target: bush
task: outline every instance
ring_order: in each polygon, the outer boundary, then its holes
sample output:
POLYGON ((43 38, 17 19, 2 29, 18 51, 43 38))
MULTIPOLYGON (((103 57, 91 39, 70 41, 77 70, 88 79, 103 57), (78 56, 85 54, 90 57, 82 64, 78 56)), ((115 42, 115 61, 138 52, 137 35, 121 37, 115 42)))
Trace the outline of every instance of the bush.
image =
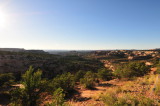
POLYGON ((159 74, 160 74, 160 63, 159 64, 158 63, 156 67, 157 67, 156 73, 159 74))
POLYGON ((140 62, 130 62, 132 63, 121 65, 123 66, 119 66, 114 72, 114 75, 118 78, 130 78, 135 77, 142 76, 148 73, 150 68, 149 66, 146 66, 144 62, 138 63, 140 62))
POLYGON ((153 85, 152 92, 153 92, 157 95, 160 96, 160 80, 159 79, 160 75, 158 75, 160 74, 156 75, 155 79, 156 79, 154 82, 154 87, 153 85))
POLYGON ((23 90, 19 88, 17 88, 11 91, 10 92, 12 99, 11 97, 12 104, 11 102, 11 106, 22 106, 22 101, 23 103, 22 97, 23 99, 23 93, 22 95, 23 91, 23 90))
POLYGON ((68 93, 68 92, 73 90, 74 88, 75 83, 74 78, 74 76, 70 73, 69 72, 61 75, 59 75, 53 79, 51 83, 50 82, 50 87, 51 91, 55 91, 56 89, 61 88, 64 90, 65 94, 68 93))
POLYGON ((96 75, 90 71, 88 71, 84 76, 84 78, 81 78, 80 81, 81 85, 83 85, 85 89, 86 88, 90 89, 94 88, 95 84, 96 79, 95 81, 96 75))
POLYGON ((105 80, 105 81, 113 79, 112 78, 112 71, 104 68, 100 69, 99 69, 97 74, 98 78, 102 79, 100 80, 105 80))
POLYGON ((105 93, 107 94, 103 95, 100 96, 100 100, 101 100, 108 106, 114 106, 114 104, 117 100, 118 102, 118 100, 115 93, 105 93))
POLYGON ((13 83, 15 79, 15 78, 12 73, 6 73, 4 74, 0 74, 0 87, 7 87, 13 84, 13 83))
POLYGON ((64 105, 65 99, 64 101, 65 94, 63 93, 63 89, 59 88, 58 89, 54 91, 53 96, 53 98, 52 103, 48 103, 47 106, 64 106, 65 104, 64 105))
POLYGON ((153 63, 153 67, 156 67, 159 63, 160 65, 160 59, 159 58, 155 58, 152 62, 153 63))
POLYGON ((75 74, 75 81, 77 82, 81 81, 79 80, 84 77, 85 73, 85 72, 81 70, 79 71, 75 74))
POLYGON ((124 95, 119 97, 114 93, 108 93, 104 95, 100 95, 102 96, 100 97, 103 102, 108 106, 153 106, 158 104, 155 102, 155 101, 143 96, 137 95, 139 96, 134 96, 131 94, 124 94, 124 95))
POLYGON ((20 88, 13 90, 11 94, 12 94, 12 104, 15 105, 20 104, 18 105, 27 106, 35 106, 39 105, 40 101, 39 102, 40 96, 40 94, 43 90, 44 85, 41 83, 42 79, 41 81, 41 76, 42 72, 38 70, 37 72, 32 72, 35 70, 31 67, 30 67, 23 76, 22 85, 25 87, 21 88, 20 88))

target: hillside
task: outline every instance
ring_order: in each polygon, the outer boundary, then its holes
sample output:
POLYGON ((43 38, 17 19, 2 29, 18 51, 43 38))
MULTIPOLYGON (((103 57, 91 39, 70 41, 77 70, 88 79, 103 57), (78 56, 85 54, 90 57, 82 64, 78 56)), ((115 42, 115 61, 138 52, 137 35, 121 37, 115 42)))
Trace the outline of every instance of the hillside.
POLYGON ((159 93, 160 92, 158 82, 159 84, 159 78, 158 80, 160 66, 159 61, 160 52, 156 50, 134 51, 130 51, 99 51, 77 52, 73 51, 69 52, 64 52, 63 55, 59 55, 37 52, 33 51, 27 52, 22 52, 0 51, 0 104, 5 105, 18 105, 23 106, 23 103, 27 103, 27 106, 40 106, 51 106, 68 104, 72 106, 84 106, 88 105, 101 106, 108 105, 106 106, 116 105, 115 103, 122 105, 140 104, 147 105, 158 105, 160 100, 159 93), (35 101, 33 102, 25 102, 27 101, 35 101), (134 58, 129 58, 132 56, 134 58), (138 99, 139 96, 141 100, 138 99))

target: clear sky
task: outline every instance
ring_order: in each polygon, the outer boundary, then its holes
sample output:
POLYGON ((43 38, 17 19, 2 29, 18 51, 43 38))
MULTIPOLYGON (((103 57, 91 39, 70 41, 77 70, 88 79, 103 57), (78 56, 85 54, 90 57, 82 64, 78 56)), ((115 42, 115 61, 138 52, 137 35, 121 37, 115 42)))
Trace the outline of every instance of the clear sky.
POLYGON ((0 0, 0 47, 11 47, 15 48, 36 49, 72 49, 76 50, 97 49, 145 49, 160 48, 160 0, 0 0))

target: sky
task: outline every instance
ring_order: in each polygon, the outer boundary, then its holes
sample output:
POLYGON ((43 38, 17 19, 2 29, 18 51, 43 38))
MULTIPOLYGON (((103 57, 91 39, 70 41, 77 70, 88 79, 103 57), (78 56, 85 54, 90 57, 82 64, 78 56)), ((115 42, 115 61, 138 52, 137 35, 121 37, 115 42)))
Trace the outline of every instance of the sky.
POLYGON ((119 49, 147 49, 160 48, 160 0, 0 0, 0 48, 14 48, 37 49, 43 49, 47 50, 50 49, 63 50, 61 49, 70 50, 96 50, 119 49))

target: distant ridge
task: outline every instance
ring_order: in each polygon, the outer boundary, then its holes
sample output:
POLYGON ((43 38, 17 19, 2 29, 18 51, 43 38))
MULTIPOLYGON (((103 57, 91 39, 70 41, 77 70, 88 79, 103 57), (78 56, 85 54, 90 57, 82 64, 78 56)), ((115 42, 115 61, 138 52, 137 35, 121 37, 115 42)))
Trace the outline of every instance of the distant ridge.
POLYGON ((44 54, 48 53, 43 50, 26 50, 23 48, 0 48, 0 51, 15 52, 21 52, 34 53, 44 53, 42 54, 46 53, 44 54))
POLYGON ((26 50, 23 48, 0 48, 0 51, 4 51, 17 52, 22 52, 26 50))

